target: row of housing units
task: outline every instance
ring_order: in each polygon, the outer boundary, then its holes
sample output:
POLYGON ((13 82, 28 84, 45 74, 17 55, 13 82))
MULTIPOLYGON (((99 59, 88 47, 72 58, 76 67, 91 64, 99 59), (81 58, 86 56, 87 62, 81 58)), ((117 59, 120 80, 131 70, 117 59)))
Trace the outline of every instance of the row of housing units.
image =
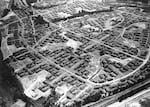
POLYGON ((96 36, 100 36, 101 38, 101 33, 103 33, 103 30, 106 29, 111 26, 114 27, 120 23, 123 19, 123 18, 120 13, 114 12, 116 11, 110 11, 112 12, 104 13, 105 12, 98 13, 87 15, 86 15, 82 17, 71 19, 68 20, 62 23, 62 26, 69 29, 70 30, 77 33, 85 34, 85 36, 90 34, 91 36, 93 32, 100 34, 98 35, 93 35, 96 36), (110 25, 105 24, 107 23, 110 25))
POLYGON ((40 10, 40 9, 36 11, 43 13, 47 13, 43 16, 50 20, 52 19, 61 18, 62 18, 74 15, 75 14, 77 14, 83 10, 88 11, 97 11, 109 8, 109 6, 103 6, 105 5, 100 2, 94 1, 85 1, 87 2, 81 1, 75 1, 72 3, 70 3, 63 5, 56 6, 48 9, 48 8, 40 10))
POLYGON ((132 25, 129 29, 132 28, 133 28, 137 29, 132 32, 128 32, 128 30, 128 28, 126 33, 125 31, 125 34, 123 36, 124 38, 138 42, 140 45, 140 47, 145 48, 149 48, 149 40, 150 42, 149 37, 150 39, 149 35, 150 31, 149 32, 150 24, 148 21, 146 24, 146 29, 143 29, 140 31, 136 28, 133 26, 132 25))
POLYGON ((85 99, 81 101, 83 105, 89 104, 97 101, 102 102, 106 100, 104 99, 113 98, 116 94, 125 95, 120 93, 124 93, 122 92, 126 91, 126 93, 130 92, 130 89, 134 87, 139 86, 140 83, 146 81, 150 80, 149 79, 149 74, 150 76, 149 69, 149 61, 136 72, 132 75, 127 77, 127 78, 120 80, 120 82, 116 84, 110 84, 102 86, 103 87, 96 86, 90 94, 91 95, 86 96, 86 93, 85 96, 83 94, 83 99, 85 99))
POLYGON ((14 37, 10 37, 12 38, 10 39, 17 38, 19 42, 20 37, 21 38, 25 41, 26 41, 26 45, 32 46, 38 42, 42 37, 46 36, 47 31, 48 32, 51 32, 56 29, 59 28, 53 25, 54 24, 49 24, 49 22, 47 22, 42 19, 41 18, 39 15, 36 15, 36 16, 28 18, 26 17, 21 19, 21 21, 18 21, 8 25, 8 34, 13 34, 14 37), (39 20, 39 24, 38 22, 39 20))
MULTIPOLYGON (((131 72, 141 65, 143 61, 132 57, 121 52, 117 52, 114 50, 104 45, 95 44, 91 44, 89 45, 89 42, 86 42, 88 45, 85 45, 84 49, 83 46, 84 44, 80 46, 74 51, 74 49, 70 47, 65 46, 63 47, 57 47, 52 45, 52 43, 53 43, 57 40, 57 44, 58 43, 60 43, 60 41, 58 41, 60 39, 62 44, 63 43, 67 42, 67 39, 63 38, 62 37, 58 35, 57 36, 53 35, 52 37, 51 34, 49 39, 49 37, 44 39, 39 45, 35 46, 35 49, 42 55, 47 58, 51 60, 62 67, 63 67, 72 71, 75 71, 75 75, 76 74, 86 79, 87 79, 92 72, 91 71, 90 72, 88 67, 91 59, 94 57, 94 53, 97 52, 99 56, 98 57, 102 56, 106 56, 105 60, 107 58, 114 59, 112 58, 117 59, 122 61, 129 60, 125 66, 121 63, 119 61, 117 62, 109 60, 107 61, 102 62, 105 69, 105 71, 109 74, 104 74, 106 75, 110 74, 112 78, 113 77, 117 77, 120 73, 115 72, 116 69, 118 68, 120 72, 125 73, 125 74, 131 72), (47 44, 51 45, 45 49, 42 50, 42 47, 48 46, 47 44), (57 39, 54 37, 60 38, 59 39, 57 39), (108 56, 110 57, 107 57, 108 56), (114 67, 111 67, 112 66, 114 67)), ((80 40, 79 37, 73 35, 73 34, 68 36, 68 34, 66 34, 66 36, 76 41, 80 40)), ((108 80, 106 79, 111 80, 113 79, 107 78, 104 79, 108 80)), ((105 82, 103 79, 101 82, 105 82)), ((101 73, 100 75, 102 75, 101 73)), ((93 80, 94 82, 94 79, 93 80)))
MULTIPOLYGON (((58 93, 60 98, 64 100, 63 103, 67 104, 68 103, 74 98, 83 90, 88 86, 84 81, 68 73, 59 67, 57 65, 50 62, 44 61, 40 56, 33 52, 26 49, 22 49, 18 51, 13 53, 13 55, 9 57, 9 58, 5 60, 5 63, 9 63, 9 64, 13 69, 14 67, 14 71, 19 80, 21 81, 23 86, 25 85, 26 86, 27 84, 27 87, 25 87, 25 92, 27 95, 29 97, 35 100, 37 100, 43 96, 41 95, 47 94, 48 94, 48 91, 52 88, 50 87, 54 87, 56 88, 56 92, 58 93), (30 78, 36 79, 41 78, 44 74, 45 76, 45 80, 43 81, 41 80, 39 85, 35 88, 32 88, 35 90, 32 90, 33 92, 29 94, 26 90, 28 90, 28 87, 32 86, 33 84, 30 83, 30 81, 34 81, 30 78), (22 82, 25 79, 28 81, 22 82), (39 78, 36 78, 37 77, 39 78)), ((86 89, 87 93, 91 91, 93 89, 89 87, 89 88, 86 89)), ((49 95, 45 95, 47 96, 49 95)))
POLYGON ((16 48, 20 48, 25 46, 24 42, 19 38, 22 37, 22 26, 20 22, 19 21, 15 21, 17 22, 14 22, 8 25, 6 29, 5 28, 6 34, 7 36, 8 34, 7 41, 7 45, 10 46, 14 45, 16 48))
POLYGON ((22 21, 23 22, 17 21, 8 25, 7 30, 7 34, 11 35, 12 36, 8 37, 8 43, 6 44, 11 45, 15 44, 17 48, 18 48, 25 45, 25 43, 23 42, 26 42, 26 45, 32 46, 38 42, 42 37, 46 36, 46 32, 50 33, 54 30, 59 28, 57 27, 52 24, 50 24, 47 22, 41 23, 43 24, 36 22, 38 21, 42 21, 41 17, 37 15, 37 16, 32 17, 32 19, 34 23, 33 23, 32 22, 30 18, 23 18, 22 21), (33 24, 34 24, 34 28, 33 29, 33 24), (35 30, 34 32, 32 31, 35 30), (22 41, 23 39, 24 41, 22 41))
POLYGON ((100 61, 102 68, 103 66, 103 70, 100 71, 95 77, 91 78, 92 81, 96 83, 102 83, 107 81, 111 81, 117 78, 121 78, 120 77, 125 75, 129 73, 134 71, 137 68, 143 63, 143 61, 132 57, 121 52, 118 52, 110 48, 103 45, 95 45, 91 47, 86 49, 88 52, 92 53, 96 51, 98 51, 100 55, 100 56, 104 56, 105 57, 101 58, 101 63, 100 61))
MULTIPOLYGON (((149 48, 149 32, 148 28, 150 28, 148 27, 147 28, 142 30, 138 30, 139 28, 137 30, 130 32, 126 31, 123 35, 123 36, 117 39, 113 38, 111 40, 110 36, 106 38, 103 40, 102 41, 106 42, 103 44, 106 44, 112 47, 116 47, 123 51, 124 52, 129 54, 132 55, 136 56, 142 59, 145 59, 147 57, 148 51, 147 49, 149 48), (128 46, 122 42, 124 41, 122 40, 118 40, 122 38, 122 37, 127 40, 130 41, 130 40, 134 42, 136 42, 140 45, 136 45, 136 47, 132 47, 128 46)), ((149 27, 149 24, 147 24, 148 25, 149 27)))

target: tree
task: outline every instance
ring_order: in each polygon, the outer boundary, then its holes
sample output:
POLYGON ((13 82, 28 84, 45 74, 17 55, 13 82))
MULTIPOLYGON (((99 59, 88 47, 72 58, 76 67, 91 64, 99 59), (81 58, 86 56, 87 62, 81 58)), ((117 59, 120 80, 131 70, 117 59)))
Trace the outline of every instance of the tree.
POLYGON ((59 97, 55 90, 55 88, 52 88, 51 93, 46 100, 43 105, 45 107, 58 107, 60 106, 55 104, 59 97))
POLYGON ((2 100, 4 99, 0 97, 0 107, 8 107, 6 105, 6 101, 4 100, 2 100))

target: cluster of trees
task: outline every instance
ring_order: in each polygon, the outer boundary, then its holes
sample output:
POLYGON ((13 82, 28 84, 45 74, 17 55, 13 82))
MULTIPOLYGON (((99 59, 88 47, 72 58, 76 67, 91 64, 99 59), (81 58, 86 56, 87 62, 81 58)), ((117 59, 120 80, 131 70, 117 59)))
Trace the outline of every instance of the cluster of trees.
POLYGON ((102 97, 102 92, 99 90, 95 90, 97 91, 93 92, 88 96, 84 99, 83 100, 82 105, 85 105, 90 103, 95 102, 101 99, 102 97))
POLYGON ((59 99, 59 95, 56 93, 55 88, 52 88, 50 96, 48 96, 48 98, 44 101, 43 106, 46 107, 59 107, 59 105, 56 105, 57 100, 59 99))
POLYGON ((141 105, 141 107, 149 107, 150 105, 150 99, 148 98, 143 98, 145 99, 141 99, 139 102, 141 105))

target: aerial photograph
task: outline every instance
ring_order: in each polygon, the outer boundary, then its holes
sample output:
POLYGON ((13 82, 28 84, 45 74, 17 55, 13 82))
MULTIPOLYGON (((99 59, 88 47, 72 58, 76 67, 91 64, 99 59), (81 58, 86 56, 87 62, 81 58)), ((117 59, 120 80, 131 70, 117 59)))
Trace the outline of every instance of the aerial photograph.
POLYGON ((0 0, 0 107, 150 107, 150 0, 0 0))

